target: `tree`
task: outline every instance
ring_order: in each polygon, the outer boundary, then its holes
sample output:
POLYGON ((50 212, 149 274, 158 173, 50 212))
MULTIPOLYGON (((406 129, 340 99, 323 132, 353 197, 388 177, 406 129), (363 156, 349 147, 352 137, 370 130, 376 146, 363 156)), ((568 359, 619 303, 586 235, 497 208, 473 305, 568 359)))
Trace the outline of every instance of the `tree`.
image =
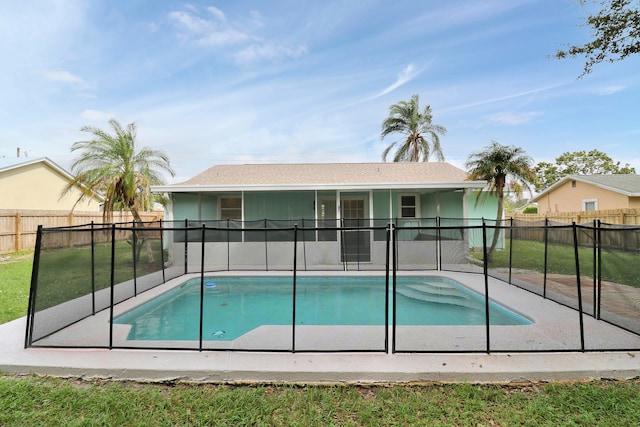
MULTIPOLYGON (((471 153, 465 165, 469 180, 486 180, 488 184, 488 191, 478 198, 476 203, 486 199, 489 194, 496 195, 498 202, 496 221, 496 225, 500 224, 504 207, 505 189, 508 182, 511 191, 517 195, 522 194, 523 188, 531 191, 530 186, 536 182, 536 174, 533 168, 533 161, 531 157, 527 156, 523 149, 515 146, 504 146, 495 141, 479 152, 471 153)), ((497 229, 493 235, 492 243, 488 252, 489 258, 495 249, 500 234, 497 229)))
MULTIPOLYGON (((92 126, 85 126, 80 129, 92 135, 91 139, 74 143, 71 148, 72 152, 80 151, 80 156, 72 163, 72 171, 76 178, 64 188, 63 195, 76 185, 84 190, 77 202, 86 197, 100 195, 104 198, 103 217, 106 223, 111 220, 113 211, 125 209, 130 211, 135 221, 140 227, 140 247, 144 241, 143 222, 138 211, 150 208, 152 200, 150 189, 151 185, 160 185, 165 183, 160 172, 166 172, 174 176, 168 157, 162 152, 144 147, 136 152, 136 125, 132 123, 123 128, 117 120, 111 118, 109 122, 113 131, 113 135, 92 126)), ((153 257, 149 240, 146 240, 148 261, 153 263, 153 257)), ((136 258, 139 258, 139 248, 136 248, 136 258)))
MULTIPOLYGON (((565 50, 556 51, 555 58, 561 58, 583 56, 587 59, 581 77, 590 73, 593 66, 604 61, 613 62, 622 60, 628 56, 640 52, 640 0, 601 0, 597 2, 603 7, 597 14, 589 15, 586 19, 586 25, 591 27, 593 40, 581 45, 571 45, 565 50)), ((586 4, 588 0, 579 0, 582 5, 586 4)))
POLYGON ((636 170, 627 163, 622 167, 619 161, 615 162, 607 154, 596 149, 588 151, 565 152, 555 159, 555 164, 547 162, 540 162, 535 167, 539 179, 536 185, 536 190, 541 191, 547 188, 564 177, 570 175, 618 174, 635 174, 636 170))
POLYGON ((416 93, 409 101, 401 101, 390 106, 389 115, 384 121, 382 125, 381 139, 392 133, 401 134, 405 137, 391 143, 383 152, 382 159, 386 161, 387 156, 392 149, 398 146, 393 158, 393 162, 410 161, 427 161, 433 153, 441 162, 444 158, 441 148, 439 136, 447 133, 446 128, 432 123, 432 113, 430 105, 426 106, 424 110, 420 113, 419 102, 419 97, 416 93))

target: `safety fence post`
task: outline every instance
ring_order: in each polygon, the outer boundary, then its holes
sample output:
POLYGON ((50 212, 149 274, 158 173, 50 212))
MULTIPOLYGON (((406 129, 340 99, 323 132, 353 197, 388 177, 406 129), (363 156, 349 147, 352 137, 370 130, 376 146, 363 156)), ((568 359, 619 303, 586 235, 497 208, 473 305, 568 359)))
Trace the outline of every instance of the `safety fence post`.
POLYGON ((296 344, 295 346, 296 337, 295 333, 296 329, 296 302, 297 280, 297 248, 298 228, 298 224, 294 224, 294 243, 293 266, 293 288, 292 295, 293 293, 292 310, 292 353, 296 353, 296 344))
POLYGON ((581 351, 585 352, 584 335, 583 312, 582 300, 580 271, 579 258, 579 251, 577 235, 577 227, 575 221, 572 224, 573 231, 574 247, 574 253, 576 268, 577 295, 578 301, 579 320, 580 328, 580 333, 581 351))
POLYGON ((37 287, 42 241, 43 235, 42 230, 43 228, 41 224, 37 228, 37 232, 31 279, 29 297, 27 319, 27 324, 25 338, 24 348, 27 348, 31 346, 33 342, 33 334, 35 311, 35 307, 37 287))
POLYGON ((116 226, 114 223, 111 228, 111 261, 110 284, 110 304, 109 327, 109 349, 111 350, 113 347, 113 325, 114 303, 115 272, 115 236, 116 226))
POLYGON ((206 225, 202 223, 201 246, 201 256, 200 279, 200 298, 199 337, 199 351, 202 351, 203 347, 203 327, 204 305, 204 274, 205 252, 205 241, 206 225))
MULTIPOLYGON (((487 249, 487 228, 486 223, 483 219, 483 249, 484 265, 483 269, 485 290, 485 315, 486 337, 486 352, 490 354, 490 316, 489 311, 490 307, 489 302, 488 279, 488 265, 489 261, 487 249)), ((494 228, 494 233, 498 232, 494 228)))

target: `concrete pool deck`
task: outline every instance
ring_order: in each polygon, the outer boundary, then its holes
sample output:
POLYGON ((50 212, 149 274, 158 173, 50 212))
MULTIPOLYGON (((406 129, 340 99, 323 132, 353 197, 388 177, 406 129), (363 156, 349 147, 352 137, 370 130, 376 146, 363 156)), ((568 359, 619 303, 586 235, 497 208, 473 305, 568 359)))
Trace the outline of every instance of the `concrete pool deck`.
POLYGON ((136 350, 68 349, 23 348, 26 317, 0 325, 2 344, 0 351, 0 371, 6 374, 23 375, 29 374, 90 379, 99 378, 118 380, 205 382, 220 383, 387 383, 426 382, 506 382, 559 381, 605 379, 630 379, 640 377, 640 352, 605 352, 454 354, 314 353, 280 353, 220 351, 216 352, 136 350))
MULTIPOLYGON (((491 290, 495 299, 533 318, 534 326, 525 326, 525 334, 509 327, 492 330, 492 349, 501 349, 501 353, 378 353, 370 352, 328 353, 237 351, 188 351, 143 349, 135 350, 24 348, 26 317, 0 325, 0 372, 19 375, 30 374, 54 376, 123 380, 234 383, 310 383, 501 382, 591 380, 604 378, 627 379, 640 377, 640 351, 613 351, 622 348, 640 349, 640 336, 585 316, 585 326, 589 332, 586 342, 587 348, 612 349, 598 352, 553 351, 524 353, 515 351, 547 349, 551 350, 579 348, 579 338, 571 330, 576 322, 576 312, 495 279, 491 279, 491 290)), ((424 351, 442 350, 459 351, 461 343, 477 350, 483 348, 483 332, 451 334, 449 330, 436 326, 399 330, 397 338, 401 347, 424 351)), ((109 321, 103 311, 39 342, 55 345, 57 340, 64 342, 91 343, 91 337, 104 345, 104 326, 109 321), (102 333, 96 333, 95 324, 101 328, 102 333)), ((181 282, 177 279, 121 304, 118 311, 124 311, 181 282)), ((465 277, 464 284, 472 288, 482 288, 484 280, 482 276, 465 277)), ((364 340, 363 348, 377 348, 364 340)), ((459 280, 459 274, 445 274, 459 280)), ((275 335, 262 334, 272 340, 275 335)))

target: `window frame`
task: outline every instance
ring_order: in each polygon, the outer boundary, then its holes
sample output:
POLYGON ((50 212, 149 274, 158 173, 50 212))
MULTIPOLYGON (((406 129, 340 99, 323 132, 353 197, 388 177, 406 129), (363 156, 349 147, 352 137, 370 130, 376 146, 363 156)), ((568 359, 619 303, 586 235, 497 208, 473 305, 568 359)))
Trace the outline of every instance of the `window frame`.
POLYGON ((413 219, 420 218, 420 195, 417 193, 400 193, 398 196, 399 218, 404 219, 413 219), (413 206, 405 205, 403 203, 403 197, 413 197, 414 202, 413 206), (414 216, 405 216, 403 211, 405 207, 414 209, 414 216))
POLYGON ((242 221, 244 216, 243 203, 243 197, 240 195, 221 195, 218 199, 218 204, 219 208, 218 211, 219 215, 219 219, 224 220, 228 219, 233 220, 237 220, 242 221), (240 207, 235 207, 231 208, 223 207, 223 199, 235 199, 240 200, 240 207), (240 216, 239 218, 233 218, 223 214, 228 211, 232 211, 239 210, 240 216))
POLYGON ((597 211, 598 209, 598 199, 583 199, 582 202, 582 211, 597 211), (593 203, 594 207, 594 209, 592 210, 587 209, 587 204, 591 204, 589 203, 593 203))

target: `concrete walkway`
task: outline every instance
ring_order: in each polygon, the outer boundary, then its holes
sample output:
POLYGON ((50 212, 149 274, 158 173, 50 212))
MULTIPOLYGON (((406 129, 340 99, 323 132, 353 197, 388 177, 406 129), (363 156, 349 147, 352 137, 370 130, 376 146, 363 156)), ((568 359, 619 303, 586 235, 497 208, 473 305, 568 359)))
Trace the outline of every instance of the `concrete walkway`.
POLYGON ((483 354, 389 354, 367 353, 328 354, 312 353, 263 353, 222 351, 216 352, 138 350, 55 349, 23 348, 26 317, 0 325, 0 371, 6 374, 30 374, 65 377, 98 378, 121 380, 208 382, 221 383, 287 382, 302 383, 446 382, 507 382, 584 380, 608 378, 627 379, 640 377, 640 352, 545 353, 483 354))

